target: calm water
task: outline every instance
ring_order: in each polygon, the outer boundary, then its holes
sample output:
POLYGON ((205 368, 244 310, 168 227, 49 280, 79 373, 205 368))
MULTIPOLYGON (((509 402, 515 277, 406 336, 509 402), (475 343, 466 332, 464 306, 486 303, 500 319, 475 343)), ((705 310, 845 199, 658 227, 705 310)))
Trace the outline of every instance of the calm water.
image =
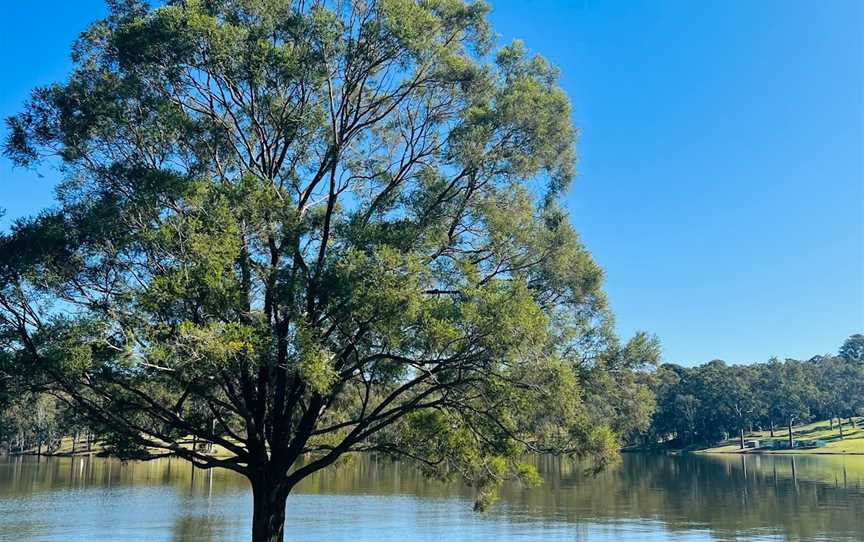
MULTIPOLYGON (((331 542, 488 541, 605 541, 824 540, 841 541, 864 540, 864 457, 800 457, 682 456, 626 455, 621 464, 595 477, 586 477, 578 465, 550 458, 538 462, 547 482, 539 488, 506 487, 499 505, 485 515, 471 512, 471 488, 427 481, 409 466, 375 459, 356 460, 307 480, 288 498, 287 540, 326 540, 331 542)), ((229 472, 195 470, 177 459, 125 464, 103 458, 0 458, 0 541, 167 541, 202 542, 247 540, 251 509, 251 495, 245 480, 229 472)))

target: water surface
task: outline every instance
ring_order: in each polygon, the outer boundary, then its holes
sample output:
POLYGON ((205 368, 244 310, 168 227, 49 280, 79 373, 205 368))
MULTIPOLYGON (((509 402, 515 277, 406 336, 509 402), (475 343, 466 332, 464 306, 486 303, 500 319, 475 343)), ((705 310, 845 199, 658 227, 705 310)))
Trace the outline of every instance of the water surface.
MULTIPOLYGON (((505 487, 501 500, 489 513, 472 513, 472 488, 426 480, 412 466, 369 457, 351 461, 305 480, 288 499, 286 539, 340 542, 479 541, 630 541, 811 540, 864 541, 864 457, 822 457, 706 455, 674 456, 627 454, 621 464, 593 477, 586 475, 578 464, 554 458, 537 459, 546 483, 539 488, 505 487)), ((201 471, 178 459, 125 463, 103 458, 23 458, 0 458, 0 541, 55 541, 204 542, 248 540, 252 497, 245 479, 227 471, 201 471)))

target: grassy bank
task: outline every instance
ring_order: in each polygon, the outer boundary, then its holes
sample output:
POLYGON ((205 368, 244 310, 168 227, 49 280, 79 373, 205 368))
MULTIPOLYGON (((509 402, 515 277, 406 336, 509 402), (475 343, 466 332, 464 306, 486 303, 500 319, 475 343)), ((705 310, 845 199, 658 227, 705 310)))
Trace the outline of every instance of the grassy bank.
MULTIPOLYGON (((818 440, 824 440, 827 444, 824 448, 765 450, 767 449, 739 449, 739 440, 735 438, 725 441, 714 447, 692 450, 704 453, 790 454, 843 455, 855 455, 864 454, 864 426, 864 418, 853 418, 856 426, 852 427, 845 419, 843 427, 843 438, 841 438, 839 427, 835 421, 833 428, 828 420, 819 421, 804 425, 793 426, 793 437, 796 442, 808 442, 818 440)), ((770 431, 758 431, 744 435, 746 440, 783 440, 788 438, 788 431, 784 428, 774 430, 774 437, 770 437, 770 431)))
MULTIPOLYGON (((49 456, 57 456, 102 455, 106 453, 105 449, 99 440, 92 442, 89 450, 86 441, 78 440, 74 445, 74 453, 73 450, 73 441, 72 437, 62 437, 58 445, 49 451, 46 446, 42 447, 40 455, 49 456)), ((232 453, 221 446, 217 445, 212 447, 208 454, 218 458, 232 457, 232 453)), ((36 455, 38 450, 34 447, 26 449, 21 453, 24 455, 36 455)), ((194 441, 190 438, 180 443, 183 447, 188 449, 192 447, 194 441)), ((154 454, 161 451, 153 449, 154 454)), ((13 452, 16 456, 19 452, 13 452)))
MULTIPOLYGON (((854 428, 845 418, 843 426, 843 439, 840 435, 839 427, 835 421, 833 428, 827 419, 803 425, 793 426, 793 434, 795 443, 821 440, 826 442, 826 446, 821 448, 770 449, 766 448, 754 449, 740 449, 739 437, 730 438, 714 446, 694 445, 684 447, 666 446, 659 444, 644 446, 643 445, 626 447, 623 451, 628 452, 696 453, 743 454, 786 454, 809 455, 864 455, 864 417, 854 417, 854 428)), ((768 431, 757 431, 745 433, 745 440, 776 441, 788 441, 788 429, 776 427, 773 438, 768 431)))

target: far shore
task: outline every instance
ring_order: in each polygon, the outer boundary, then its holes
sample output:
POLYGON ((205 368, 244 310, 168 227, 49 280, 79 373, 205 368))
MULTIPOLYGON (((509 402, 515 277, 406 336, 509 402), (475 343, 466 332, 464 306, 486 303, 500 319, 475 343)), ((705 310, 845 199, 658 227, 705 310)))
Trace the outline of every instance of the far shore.
MULTIPOLYGON (((848 419, 843 419, 843 434, 841 438, 839 423, 823 420, 800 426, 793 426, 793 438, 795 442, 805 442, 822 441, 825 447, 813 448, 779 449, 763 448, 741 448, 739 438, 730 438, 713 446, 695 446, 679 447, 658 445, 652 446, 636 446, 624 448, 623 452, 650 452, 674 454, 690 453, 709 454, 770 455, 864 455, 864 417, 853 417, 851 424, 848 419)), ((769 431, 753 431, 745 434, 744 442, 757 440, 761 442, 784 440, 788 438, 787 429, 775 428, 773 437, 769 431)))
MULTIPOLYGON (((838 423, 823 420, 800 426, 793 426, 793 438, 796 443, 803 442, 822 441, 825 447, 788 449, 756 448, 740 448, 740 439, 731 438, 712 446, 701 446, 697 445, 682 447, 658 445, 648 446, 628 446, 623 448, 621 452, 630 453, 638 452, 643 453, 684 454, 688 453, 705 454, 777 455, 792 455, 859 456, 864 455, 864 417, 854 417, 851 423, 845 419, 842 439, 838 423)), ((78 441, 73 449, 73 438, 64 436, 57 447, 49 451, 43 447, 40 454, 35 448, 12 452, 7 455, 48 456, 55 457, 104 456, 108 455, 99 441, 92 442, 89 450, 84 442, 78 441)), ((753 431, 745 434, 745 442, 757 440, 761 443, 768 441, 782 441, 788 438, 787 430, 775 428, 773 438, 768 431, 753 431)), ((212 451, 213 457, 226 457, 231 454, 219 446, 215 446, 212 451)), ((190 439, 184 446, 192 446, 194 442, 190 439)))

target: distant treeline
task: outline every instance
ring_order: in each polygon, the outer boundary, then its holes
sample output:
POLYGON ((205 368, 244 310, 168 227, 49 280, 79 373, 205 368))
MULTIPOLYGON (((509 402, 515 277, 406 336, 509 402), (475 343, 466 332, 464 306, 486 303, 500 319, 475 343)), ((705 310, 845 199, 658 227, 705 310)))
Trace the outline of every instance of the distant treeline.
POLYGON ((71 437, 76 451, 85 451, 90 450, 95 439, 94 429, 87 425, 75 411, 52 395, 35 392, 27 392, 13 397, 0 397, 0 453, 21 453, 27 451, 38 453, 55 453, 60 446, 62 437, 71 437))
POLYGON ((856 334, 847 339, 836 355, 819 355, 805 361, 791 359, 781 360, 774 358, 767 362, 744 365, 729 365, 721 360, 690 368, 672 364, 661 365, 651 379, 656 401, 650 429, 641 436, 642 444, 663 444, 678 447, 711 444, 736 435, 743 441, 744 433, 755 429, 770 430, 772 435, 779 426, 784 428, 782 435, 788 437, 791 426, 818 420, 837 420, 841 436, 844 423, 849 424, 852 416, 864 414, 864 335, 856 334))
MULTIPOLYGON (((767 362, 732 366, 719 359, 695 368, 668 363, 657 366, 651 364, 653 346, 646 336, 639 336, 622 348, 618 357, 628 362, 612 361, 602 372, 594 368, 583 372, 582 379, 588 387, 583 397, 584 409, 601 412, 625 445, 683 447, 709 445, 733 437, 739 437, 743 446, 744 434, 756 430, 769 430, 778 437, 788 438, 789 427, 817 420, 835 420, 841 433, 852 423, 852 416, 864 415, 864 335, 856 334, 847 339, 836 354, 819 355, 806 360, 772 358, 767 362)), ((0 387, 0 452, 23 452, 52 453, 58 450, 62 437, 71 437, 77 451, 86 451, 96 438, 110 445, 111 433, 89 424, 64 402, 51 395, 34 392, 11 396, 0 387)))

